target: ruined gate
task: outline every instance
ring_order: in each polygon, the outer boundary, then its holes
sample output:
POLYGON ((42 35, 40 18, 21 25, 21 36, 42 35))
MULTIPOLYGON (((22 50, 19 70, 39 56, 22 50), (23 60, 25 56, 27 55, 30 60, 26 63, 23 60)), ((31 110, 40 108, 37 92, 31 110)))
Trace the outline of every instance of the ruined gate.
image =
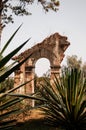
MULTIPOLYGON (((54 74, 55 74, 59 75, 60 71, 60 65, 64 57, 64 53, 67 48, 70 44, 67 40, 67 37, 59 35, 60 34, 56 33, 52 35, 43 40, 42 42, 37 44, 31 48, 29 49, 28 49, 19 55, 14 57, 13 60, 21 60, 23 59, 32 53, 33 53, 29 59, 19 68, 15 72, 15 86, 16 86, 25 82, 26 81, 33 79, 35 74, 34 75, 35 69, 35 65, 36 61, 40 58, 46 58, 50 61, 51 73, 51 81, 53 78, 54 74)), ((34 92, 34 80, 32 80, 27 87, 27 84, 26 86, 19 89, 19 92, 22 93, 30 93, 34 92)))

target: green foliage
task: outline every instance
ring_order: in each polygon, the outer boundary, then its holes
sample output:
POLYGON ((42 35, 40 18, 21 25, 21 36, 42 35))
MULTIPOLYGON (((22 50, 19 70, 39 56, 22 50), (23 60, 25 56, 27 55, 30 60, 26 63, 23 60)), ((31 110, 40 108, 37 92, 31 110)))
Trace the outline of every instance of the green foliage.
POLYGON ((11 95, 24 98, 28 98, 38 100, 42 102, 42 105, 40 105, 33 108, 36 109, 40 109, 40 110, 45 116, 45 124, 49 125, 50 126, 64 130, 86 130, 86 79, 82 71, 74 68, 75 69, 67 69, 63 72, 61 77, 57 78, 55 74, 55 80, 51 83, 45 78, 44 82, 41 85, 42 89, 41 89, 35 94, 31 96, 29 95, 25 95, 11 94, 11 95))
POLYGON ((86 63, 83 63, 81 58, 78 58, 78 56, 74 55, 70 56, 67 56, 67 66, 63 66, 62 69, 63 70, 66 68, 72 68, 73 69, 74 68, 79 69, 83 71, 85 78, 86 76, 86 63))
MULTIPOLYGON (((4 69, 4 67, 16 53, 29 41, 29 39, 26 41, 18 47, 4 57, 0 60, 0 83, 3 81, 11 74, 19 67, 25 62, 26 59, 27 61, 28 57, 20 62, 18 63, 17 61, 11 64, 7 67, 4 69)), ((3 54, 3 50, 5 50, 15 35, 16 34, 20 27, 19 27, 11 37, 3 48, 0 54, 1 56, 3 54)))
POLYGON ((81 57, 79 60, 78 57, 75 55, 71 55, 73 56, 68 56, 67 59, 67 66, 71 68, 74 68, 81 69, 82 62, 81 57))
POLYGON ((46 116, 46 123, 53 126, 64 129, 65 130, 85 130, 86 128, 86 77, 85 79, 82 72, 77 70, 78 69, 72 69, 64 71, 62 77, 59 78, 59 80, 56 76, 54 82, 52 85, 48 82, 46 81, 44 86, 43 87, 45 91, 42 91, 41 94, 43 101, 45 98, 45 105, 41 107, 40 105, 40 108, 44 113, 46 116))
MULTIPOLYGON (((16 16, 31 15, 31 12, 29 10, 29 6, 33 6, 31 5, 35 3, 35 0, 18 0, 14 2, 13 0, 6 0, 2 1, 2 0, 0 2, 0 15, 2 12, 2 23, 4 23, 4 25, 5 25, 10 22, 14 23, 12 22, 14 22, 12 15, 13 14, 18 15, 16 16), (11 12, 12 10, 12 12, 9 16, 8 14, 9 10, 11 12)), ((36 1, 37 5, 36 5, 37 7, 39 2, 40 3, 45 11, 48 12, 50 10, 57 11, 58 10, 59 2, 58 0, 48 0, 50 1, 44 0, 38 0, 36 1)))
POLYGON ((27 40, 22 44, 11 52, 4 57, 3 58, 3 54, 6 49, 9 45, 19 29, 20 29, 21 25, 13 34, 3 48, 0 53, 0 129, 8 129, 12 127, 12 125, 15 125, 16 121, 14 120, 5 120, 11 116, 13 114, 17 114, 22 112, 24 110, 22 110, 18 107, 19 106, 15 107, 17 103, 18 103, 24 99, 20 98, 22 99, 14 97, 12 98, 8 98, 7 94, 14 91, 19 88, 23 86, 27 83, 31 81, 26 81, 28 82, 21 84, 23 85, 20 85, 15 88, 13 88, 9 90, 8 91, 9 86, 10 88, 9 83, 7 87, 8 80, 8 76, 11 74, 26 61, 32 54, 31 54, 27 57, 25 59, 21 59, 23 60, 19 62, 18 61, 11 63, 8 67, 7 64, 16 53, 29 41, 29 39, 27 40), (1 88, 3 84, 3 89, 7 90, 4 93, 1 88), (4 99, 6 99, 5 101, 4 103, 4 99), (5 83, 7 84, 4 84, 5 83))
MULTIPOLYGON (((43 88, 39 85, 41 84, 45 83, 44 82, 45 77, 39 77, 35 76, 34 85, 34 90, 36 94, 40 89, 43 91, 43 88)), ((42 102, 38 100, 35 101, 35 106, 43 104, 42 103, 42 102)), ((46 80, 49 81, 50 81, 50 78, 46 76, 46 80)))

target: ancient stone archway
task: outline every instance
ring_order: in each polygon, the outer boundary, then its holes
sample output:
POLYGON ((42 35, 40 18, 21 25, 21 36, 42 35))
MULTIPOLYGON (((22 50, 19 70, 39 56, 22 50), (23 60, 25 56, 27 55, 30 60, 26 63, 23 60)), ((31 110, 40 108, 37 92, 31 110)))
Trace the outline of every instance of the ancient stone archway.
MULTIPOLYGON (((19 55, 13 58, 15 60, 21 60, 23 59, 32 53, 33 53, 29 59, 17 70, 15 72, 15 86, 25 82, 26 81, 30 80, 34 78, 34 69, 36 61, 40 58, 46 58, 50 61, 51 73, 51 81, 53 78, 54 74, 55 74, 59 75, 60 71, 60 65, 64 57, 64 53, 66 49, 67 49, 70 44, 67 40, 67 37, 59 35, 60 34, 56 33, 52 35, 43 40, 42 42, 37 44, 31 48, 25 51, 19 55)), ((32 80, 29 85, 27 85, 19 90, 22 93, 30 93, 34 92, 34 81, 32 80)))

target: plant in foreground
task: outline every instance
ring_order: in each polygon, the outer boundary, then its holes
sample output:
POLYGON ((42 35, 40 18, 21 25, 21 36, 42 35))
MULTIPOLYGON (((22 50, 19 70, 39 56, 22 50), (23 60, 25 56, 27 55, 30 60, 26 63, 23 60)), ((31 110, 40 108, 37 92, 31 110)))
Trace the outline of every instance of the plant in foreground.
POLYGON ((26 95, 17 95, 16 93, 16 96, 21 97, 27 98, 31 98, 33 99, 42 101, 43 104, 38 106, 34 107, 34 109, 40 109, 40 110, 45 116, 45 123, 47 124, 63 130, 86 130, 86 79, 81 71, 77 69, 67 69, 67 70, 63 72, 61 77, 59 77, 59 80, 55 75, 55 78, 52 84, 47 80, 45 79, 42 85, 41 84, 42 90, 40 89, 38 93, 37 91, 37 94, 31 97, 32 96, 26 95))
POLYGON ((29 41, 29 39, 22 44, 11 52, 4 57, 3 58, 3 54, 4 52, 11 42, 11 41, 14 37, 15 35, 18 31, 21 26, 13 33, 13 34, 3 48, 0 52, 0 130, 3 129, 9 129, 13 126, 11 125, 15 125, 15 120, 7 120, 8 117, 13 114, 20 113, 23 111, 19 109, 21 108, 16 107, 18 108, 15 108, 15 105, 24 99, 20 98, 22 99, 14 97, 10 99, 11 98, 7 98, 6 102, 4 102, 4 98, 6 98, 8 93, 12 92, 19 88, 23 86, 27 83, 31 81, 28 81, 25 83, 15 88, 9 90, 3 93, 1 87, 1 83, 7 79, 5 78, 9 78, 7 77, 11 74, 26 61, 31 55, 30 55, 24 59, 23 58, 21 62, 17 62, 17 61, 12 63, 8 66, 7 64, 16 53, 29 41))
POLYGON ((53 85, 46 81, 44 85, 42 85, 45 91, 41 92, 41 97, 46 100, 44 106, 39 108, 44 112, 45 116, 46 114, 45 120, 46 118, 46 123, 56 127, 61 128, 65 130, 86 130, 86 78, 84 78, 84 76, 82 72, 76 69, 70 69, 63 72, 62 77, 59 78, 59 80, 56 76, 53 85))

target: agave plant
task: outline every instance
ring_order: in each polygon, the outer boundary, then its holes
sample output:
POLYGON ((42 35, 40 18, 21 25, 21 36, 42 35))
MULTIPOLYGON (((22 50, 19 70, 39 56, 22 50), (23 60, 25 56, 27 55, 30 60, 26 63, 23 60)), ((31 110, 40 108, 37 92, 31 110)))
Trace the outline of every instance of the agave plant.
POLYGON ((42 101, 43 104, 38 106, 34 107, 34 109, 40 109, 40 110, 45 117, 45 123, 61 130, 86 130, 86 79, 81 71, 77 69, 67 69, 67 70, 63 72, 61 77, 57 78, 56 75, 53 83, 50 83, 50 81, 45 79, 42 85, 41 84, 42 89, 36 94, 32 96, 28 95, 26 95, 10 94, 19 97, 25 98, 29 98, 42 101))
MULTIPOLYGON (((24 99, 20 98, 22 99, 18 98, 10 98, 12 99, 7 98, 7 101, 3 103, 4 98, 6 98, 8 93, 12 92, 19 88, 23 86, 30 81, 27 81, 27 82, 21 85, 17 86, 17 87, 5 92, 6 93, 2 93, 2 91, 0 91, 0 129, 8 129, 12 127, 12 125, 16 124, 15 123, 15 120, 6 120, 9 116, 13 114, 22 112, 23 111, 18 108, 13 107, 13 109, 9 109, 12 107, 10 106, 17 105, 15 104, 19 102, 24 99)), ((31 55, 30 55, 24 59, 20 62, 17 61, 12 63, 8 66, 7 64, 16 53, 29 41, 29 39, 25 41, 25 42, 15 49, 4 57, 3 58, 3 54, 6 49, 9 45, 16 34, 20 28, 21 26, 13 33, 13 34, 3 48, 0 52, 0 86, 2 82, 19 67, 28 59, 31 55)))
POLYGON ((44 101, 45 98, 45 104, 41 107, 40 105, 40 110, 44 112, 45 117, 46 121, 47 124, 65 130, 86 130, 86 80, 82 72, 76 69, 68 69, 67 71, 63 72, 62 76, 58 79, 55 75, 55 79, 52 85, 47 81, 42 86, 44 89, 45 90, 40 93, 44 101))

